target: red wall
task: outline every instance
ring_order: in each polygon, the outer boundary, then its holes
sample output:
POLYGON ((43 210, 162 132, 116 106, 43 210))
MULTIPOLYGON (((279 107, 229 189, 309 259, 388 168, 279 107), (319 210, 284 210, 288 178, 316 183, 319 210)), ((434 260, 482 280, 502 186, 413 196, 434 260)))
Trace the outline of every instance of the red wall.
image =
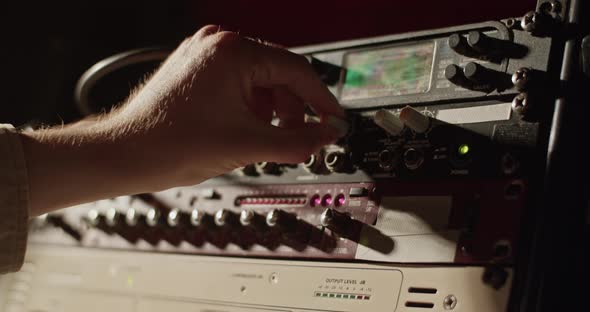
POLYGON ((268 1, 236 0, 232 1, 210 0, 202 0, 194 2, 195 27, 208 23, 220 24, 233 30, 238 30, 246 34, 259 37, 289 46, 357 38, 439 27, 511 17, 521 16, 528 11, 534 9, 536 0, 497 0, 493 1, 473 0, 427 0, 423 1, 411 0, 402 1, 396 0, 376 0, 354 1, 315 0, 289 1, 282 0, 268 1))

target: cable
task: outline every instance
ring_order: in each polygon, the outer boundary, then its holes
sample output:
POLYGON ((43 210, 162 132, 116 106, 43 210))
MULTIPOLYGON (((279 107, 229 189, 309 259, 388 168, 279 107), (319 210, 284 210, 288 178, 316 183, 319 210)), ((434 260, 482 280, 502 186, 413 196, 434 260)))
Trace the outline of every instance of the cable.
POLYGON ((82 74, 76 85, 74 94, 75 102, 81 114, 86 115, 90 115, 94 113, 89 98, 90 90, 105 76, 122 68, 146 62, 163 61, 172 52, 168 49, 155 47, 153 48, 145 48, 128 51, 116 54, 100 61, 95 64, 82 74))

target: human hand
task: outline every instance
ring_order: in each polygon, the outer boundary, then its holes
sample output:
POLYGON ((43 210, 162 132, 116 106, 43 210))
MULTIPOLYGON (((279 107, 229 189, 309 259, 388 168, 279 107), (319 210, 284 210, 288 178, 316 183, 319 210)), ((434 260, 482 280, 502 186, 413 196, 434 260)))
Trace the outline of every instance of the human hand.
MULTIPOLYGON (((324 121, 329 116, 344 117, 344 113, 335 99, 319 79, 305 58, 273 45, 268 45, 242 37, 235 33, 219 31, 218 26, 206 26, 190 38, 186 39, 131 101, 115 116, 127 133, 121 134, 135 136, 138 147, 151 154, 160 154, 158 161, 169 163, 173 166, 166 169, 178 174, 173 183, 188 184, 198 182, 247 164, 262 161, 271 161, 285 163, 299 163, 322 146, 343 136, 338 130, 324 123, 304 123, 305 102, 309 104, 324 121), (278 128, 270 124, 274 110, 280 121, 278 128)), ((154 163, 146 166, 159 167, 154 163)))
POLYGON ((119 195, 155 191, 175 186, 194 184, 250 163, 265 161, 288 163, 299 163, 322 146, 336 140, 343 135, 342 130, 328 125, 325 121, 331 117, 344 118, 344 112, 313 71, 304 57, 293 54, 281 48, 241 37, 234 33, 221 31, 215 26, 207 26, 183 42, 148 81, 131 96, 128 102, 112 112, 81 124, 22 134, 31 187, 31 216, 47 210, 119 195), (309 104, 323 122, 319 123, 304 123, 304 104, 309 104), (270 124, 274 111, 279 120, 279 128, 270 124), (56 177, 60 177, 61 184, 54 186, 56 177))

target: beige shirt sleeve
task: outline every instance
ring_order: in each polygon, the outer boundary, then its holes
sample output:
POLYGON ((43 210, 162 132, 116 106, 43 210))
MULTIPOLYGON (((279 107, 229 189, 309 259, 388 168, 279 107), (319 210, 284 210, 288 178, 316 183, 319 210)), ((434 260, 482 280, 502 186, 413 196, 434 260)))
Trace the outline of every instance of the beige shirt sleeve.
POLYGON ((19 136, 11 125, 4 124, 0 124, 0 274, 10 272, 18 271, 21 267, 23 263, 26 246, 28 228, 28 178, 21 140, 19 136))

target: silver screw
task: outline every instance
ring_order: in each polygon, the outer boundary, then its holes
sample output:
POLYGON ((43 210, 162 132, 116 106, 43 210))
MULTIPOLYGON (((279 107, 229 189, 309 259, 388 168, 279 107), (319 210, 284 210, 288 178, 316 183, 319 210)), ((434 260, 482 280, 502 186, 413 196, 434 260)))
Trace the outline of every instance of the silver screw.
POLYGON ((550 4, 550 12, 553 13, 560 13, 561 9, 561 3, 557 1, 554 0, 549 2, 550 4))
POLYGON ((443 306, 445 310, 450 310, 454 309, 457 303, 457 298, 453 295, 449 295, 445 297, 443 301, 443 306))
POLYGON ((538 19, 538 13, 533 11, 528 11, 523 17, 521 21, 521 27, 526 31, 531 32, 535 30, 536 26, 536 22, 538 19))
POLYGON ((528 103, 527 99, 528 97, 527 93, 523 93, 525 92, 519 94, 513 99, 511 107, 514 112, 520 115, 521 115, 525 114, 527 107, 528 103))
POLYGON ((532 71, 528 68, 524 68, 524 67, 516 70, 513 74, 511 78, 512 82, 517 89, 521 91, 525 89, 530 80, 531 72, 532 71))

